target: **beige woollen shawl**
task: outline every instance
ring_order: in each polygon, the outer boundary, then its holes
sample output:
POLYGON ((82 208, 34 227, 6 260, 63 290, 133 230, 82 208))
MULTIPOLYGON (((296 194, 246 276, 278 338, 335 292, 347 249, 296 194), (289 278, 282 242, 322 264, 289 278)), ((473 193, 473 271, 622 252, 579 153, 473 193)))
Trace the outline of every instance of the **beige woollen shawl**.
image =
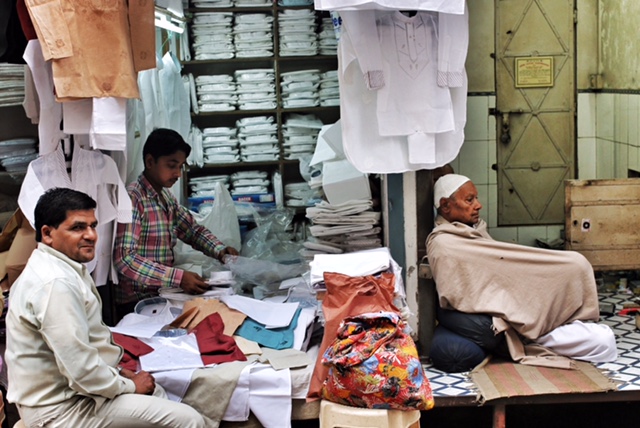
POLYGON ((427 239, 427 254, 438 292, 440 307, 447 309, 454 309, 467 313, 482 313, 492 315, 495 333, 505 332, 511 356, 515 361, 526 364, 552 367, 573 368, 572 360, 558 355, 546 348, 531 342, 559 326, 576 320, 587 321, 597 321, 599 317, 598 296, 592 267, 585 257, 577 252, 550 250, 497 241, 488 234, 486 223, 482 219, 474 228, 459 222, 450 223, 439 215, 436 220, 436 226, 427 239))

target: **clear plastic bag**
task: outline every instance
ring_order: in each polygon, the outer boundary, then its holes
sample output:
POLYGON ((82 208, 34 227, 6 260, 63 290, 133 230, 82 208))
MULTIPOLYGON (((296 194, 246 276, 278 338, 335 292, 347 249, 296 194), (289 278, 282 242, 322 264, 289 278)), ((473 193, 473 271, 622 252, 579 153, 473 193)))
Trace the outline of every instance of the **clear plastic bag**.
POLYGON ((241 240, 239 223, 234 202, 229 192, 220 181, 215 183, 215 198, 212 209, 203 216, 193 213, 198 223, 206 227, 221 241, 227 246, 240 250, 242 244, 241 240))

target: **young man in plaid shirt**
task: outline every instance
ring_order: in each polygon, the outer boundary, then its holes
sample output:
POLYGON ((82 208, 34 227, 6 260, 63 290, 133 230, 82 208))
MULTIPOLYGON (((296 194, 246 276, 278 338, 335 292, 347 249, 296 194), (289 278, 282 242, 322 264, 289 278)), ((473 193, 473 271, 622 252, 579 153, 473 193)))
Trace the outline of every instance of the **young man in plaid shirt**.
POLYGON ((196 273, 175 268, 173 248, 179 239, 207 255, 222 261, 225 254, 238 255, 238 250, 223 244, 205 227, 198 225, 188 209, 181 205, 167 189, 173 186, 180 177, 191 148, 177 132, 169 129, 156 129, 148 137, 143 149, 143 154, 145 169, 136 182, 129 185, 127 189, 132 201, 133 213, 132 223, 118 224, 114 248, 114 264, 118 272, 118 281, 116 296, 116 315, 118 320, 133 310, 139 300, 158 295, 159 287, 179 287, 189 294, 202 294, 208 286, 202 277, 196 273))

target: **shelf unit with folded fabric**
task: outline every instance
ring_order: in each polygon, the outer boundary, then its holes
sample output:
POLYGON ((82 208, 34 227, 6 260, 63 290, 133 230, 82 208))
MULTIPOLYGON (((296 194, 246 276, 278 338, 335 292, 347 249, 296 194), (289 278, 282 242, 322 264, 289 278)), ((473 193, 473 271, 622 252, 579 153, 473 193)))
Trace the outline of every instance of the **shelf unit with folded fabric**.
MULTIPOLYGON (((281 36, 279 18, 288 13, 314 14, 314 34, 319 31, 322 13, 314 11, 312 6, 279 6, 275 1, 270 6, 210 8, 193 7, 193 2, 187 12, 189 20, 190 41, 196 41, 191 27, 200 13, 220 13, 233 14, 234 23, 239 15, 264 14, 272 18, 271 29, 272 55, 255 57, 210 59, 195 59, 183 62, 183 74, 193 74, 195 80, 198 76, 234 75, 237 71, 248 70, 273 70, 275 95, 273 108, 247 109, 234 108, 227 111, 201 111, 192 114, 192 123, 200 129, 220 127, 236 127, 236 121, 246 118, 272 117, 277 129, 276 139, 277 155, 273 160, 248 161, 240 159, 229 162, 207 162, 201 167, 192 166, 185 171, 185 187, 190 178, 210 175, 229 174, 239 171, 262 170, 272 174, 276 172, 280 173, 283 184, 303 181, 299 169, 299 160, 286 158, 291 156, 286 145, 286 121, 293 115, 312 115, 324 124, 333 123, 339 119, 339 107, 337 103, 331 106, 305 105, 290 107, 284 107, 285 96, 281 86, 283 74, 300 72, 306 70, 317 70, 322 73, 337 70, 337 57, 333 55, 297 55, 286 52, 281 56, 280 44, 281 36)), ((190 195, 189 189, 185 188, 185 195, 190 195)), ((192 58, 196 58, 196 52, 192 51, 192 58)), ((293 39, 290 34, 287 39, 293 39)))

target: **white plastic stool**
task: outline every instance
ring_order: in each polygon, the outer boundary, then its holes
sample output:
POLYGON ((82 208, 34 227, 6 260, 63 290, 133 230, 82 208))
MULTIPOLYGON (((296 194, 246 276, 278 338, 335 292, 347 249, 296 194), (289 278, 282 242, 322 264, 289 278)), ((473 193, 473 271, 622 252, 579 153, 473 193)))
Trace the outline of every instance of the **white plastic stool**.
POLYGON ((343 405, 324 400, 322 400, 320 412, 319 416, 320 428, 410 428, 419 427, 420 414, 420 410, 414 410, 408 411, 358 408, 343 405))
POLYGON ((20 420, 14 424, 13 427, 14 428, 26 428, 25 424, 21 421, 23 420, 20 420))

